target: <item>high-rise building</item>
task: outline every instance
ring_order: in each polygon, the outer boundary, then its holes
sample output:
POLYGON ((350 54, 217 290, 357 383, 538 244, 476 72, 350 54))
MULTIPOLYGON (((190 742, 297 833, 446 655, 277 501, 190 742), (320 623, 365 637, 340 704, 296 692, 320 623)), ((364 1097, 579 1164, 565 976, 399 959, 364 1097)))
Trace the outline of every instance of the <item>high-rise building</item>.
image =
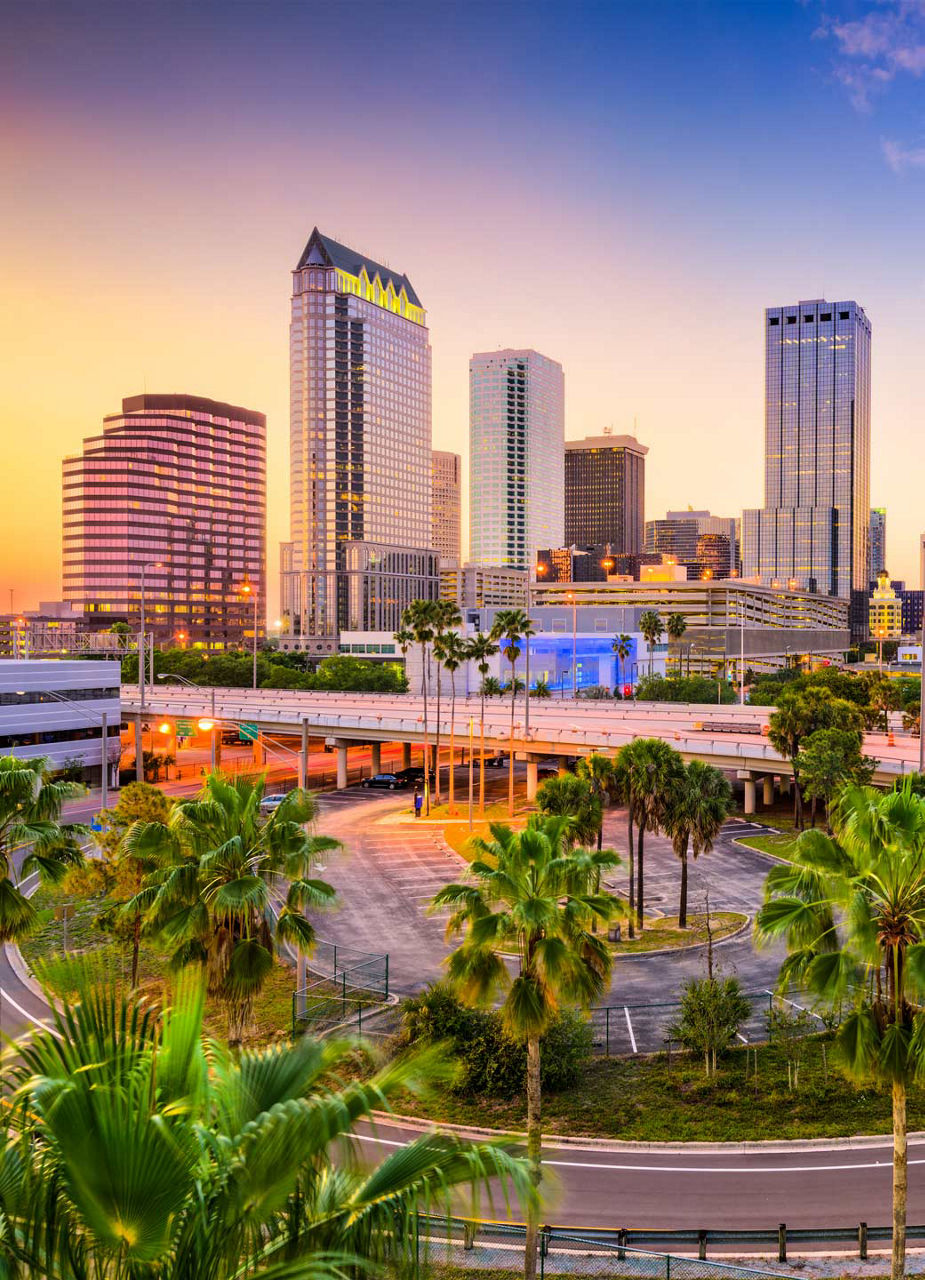
POLYGON ((438 597, 438 557, 432 549, 431 351, 424 307, 407 277, 321 234, 314 229, 292 275, 290 338, 290 461, 291 543, 283 544, 281 556, 281 600, 288 645, 317 652, 335 652, 340 630, 397 629, 402 609, 414 599, 438 597))
POLYGON ((766 364, 765 505, 743 513, 743 574, 747 578, 850 599, 853 591, 867 595, 869 554, 870 390, 871 325, 862 307, 853 301, 831 303, 820 298, 765 311, 766 364))
POLYGON ((145 565, 145 627, 158 643, 218 649, 253 641, 255 591, 258 635, 264 634, 266 606, 266 417, 261 413, 200 397, 180 394, 144 394, 123 399, 121 413, 105 417, 102 434, 84 439, 82 452, 63 461, 63 600, 82 610, 89 629, 107 629, 118 621, 138 630, 143 569, 145 565))
POLYGON ((630 435, 603 435, 565 442, 564 473, 565 478, 564 539, 566 545, 610 545, 615 554, 638 553, 643 550, 645 469, 645 459, 648 449, 630 435))
POLYGON ((470 362, 470 560, 474 563, 506 565, 524 570, 533 564, 537 548, 563 544, 563 513, 564 379, 561 365, 533 350, 507 350, 472 355, 470 362))
POLYGON ((886 564, 886 508, 870 508, 870 562, 868 576, 869 581, 873 582, 877 577, 886 564))
POLYGON ((431 545, 443 560, 460 562, 461 553, 461 456, 452 452, 432 450, 432 530, 431 545))
POLYGON ((727 578, 738 576, 740 564, 739 557, 739 521, 734 518, 713 516, 709 511, 688 509, 667 512, 665 518, 646 522, 644 548, 647 555, 666 557, 687 568, 689 577, 698 578, 705 574, 710 577, 727 578))

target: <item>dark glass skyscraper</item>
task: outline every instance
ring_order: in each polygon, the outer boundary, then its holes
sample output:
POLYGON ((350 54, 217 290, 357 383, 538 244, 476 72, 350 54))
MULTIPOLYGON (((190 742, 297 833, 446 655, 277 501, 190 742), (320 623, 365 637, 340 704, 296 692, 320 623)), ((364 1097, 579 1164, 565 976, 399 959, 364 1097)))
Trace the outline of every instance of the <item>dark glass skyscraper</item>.
POLYGON ((648 449, 631 436, 602 436, 565 441, 565 504, 564 541, 567 546, 609 544, 615 554, 638 553, 643 550, 645 459, 648 449))
POLYGON ((819 298, 765 311, 766 369, 765 506, 743 512, 743 573, 744 577, 850 599, 852 590, 866 592, 869 555, 870 396, 871 327, 862 307, 853 301, 831 303, 819 298))

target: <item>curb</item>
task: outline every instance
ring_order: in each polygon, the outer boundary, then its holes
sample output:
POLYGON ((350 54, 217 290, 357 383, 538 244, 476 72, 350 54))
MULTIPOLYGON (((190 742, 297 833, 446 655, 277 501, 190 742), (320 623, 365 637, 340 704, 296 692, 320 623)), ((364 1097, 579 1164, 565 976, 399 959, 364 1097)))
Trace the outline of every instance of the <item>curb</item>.
MULTIPOLYGON (((670 948, 662 948, 643 952, 627 953, 614 952, 614 961, 642 961, 654 957, 669 955, 676 955, 708 948, 708 942, 686 944, 680 947, 670 948)), ((713 944, 714 949, 730 943, 738 938, 749 929, 752 923, 752 917, 746 914, 745 921, 731 933, 717 940, 713 944)))

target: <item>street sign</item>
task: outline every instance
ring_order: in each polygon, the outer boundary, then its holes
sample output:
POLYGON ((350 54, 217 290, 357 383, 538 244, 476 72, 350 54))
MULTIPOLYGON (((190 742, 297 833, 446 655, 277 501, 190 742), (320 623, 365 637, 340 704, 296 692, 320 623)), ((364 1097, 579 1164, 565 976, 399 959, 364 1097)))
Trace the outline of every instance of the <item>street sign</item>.
POLYGON ((192 738, 195 734, 195 730, 192 721, 179 719, 176 722, 176 734, 177 738, 192 738))
POLYGON ((257 740, 259 733, 259 729, 257 723, 247 722, 239 724, 239 740, 246 742, 252 742, 257 740))

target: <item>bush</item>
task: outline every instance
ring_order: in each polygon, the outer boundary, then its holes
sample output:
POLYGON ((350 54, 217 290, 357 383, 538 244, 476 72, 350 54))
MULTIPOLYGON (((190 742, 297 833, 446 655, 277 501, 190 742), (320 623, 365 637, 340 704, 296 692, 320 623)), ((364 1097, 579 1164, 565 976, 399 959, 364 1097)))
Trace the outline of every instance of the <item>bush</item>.
POLYGON ((687 676, 669 676, 653 675, 644 677, 639 680, 636 692, 637 701, 646 701, 685 703, 716 703, 718 687, 721 700, 725 703, 735 701, 737 697, 736 688, 727 682, 697 675, 687 676))
MULTIPOLYGON (((509 1098, 523 1092, 526 1072, 526 1047, 506 1034, 498 1011, 472 1009, 464 1004, 446 983, 434 983, 419 996, 405 1001, 402 1008, 402 1041, 409 1046, 449 1041, 460 1066, 460 1074, 454 1087, 457 1092, 473 1096, 486 1095, 509 1098)), ((543 1090, 557 1092, 575 1086, 591 1057, 593 1036, 588 1020, 575 1011, 562 1011, 542 1040, 541 1071, 543 1090)))
POLYGON ((703 1054, 707 1077, 716 1073, 717 1055, 727 1049, 741 1025, 750 1016, 751 1008, 736 978, 719 979, 708 978, 691 980, 684 987, 681 1002, 680 1019, 668 1029, 671 1037, 680 1041, 690 1052, 703 1054))

